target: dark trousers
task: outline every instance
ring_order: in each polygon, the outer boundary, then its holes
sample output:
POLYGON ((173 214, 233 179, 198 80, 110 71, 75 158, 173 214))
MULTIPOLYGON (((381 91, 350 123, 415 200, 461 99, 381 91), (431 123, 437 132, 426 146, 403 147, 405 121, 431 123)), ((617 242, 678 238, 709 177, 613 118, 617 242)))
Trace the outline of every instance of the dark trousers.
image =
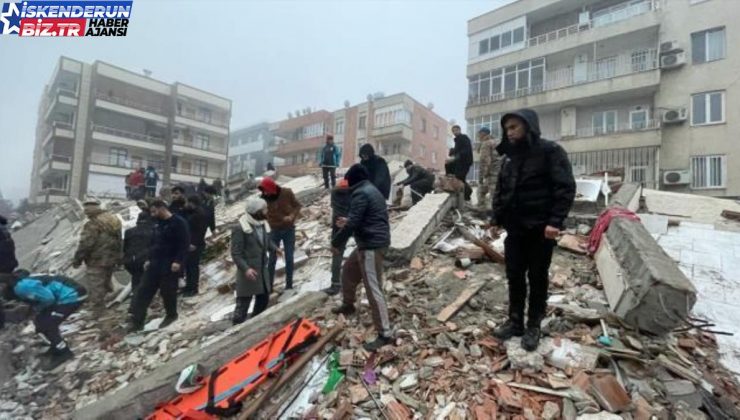
POLYGON ((336 167, 322 167, 323 176, 325 189, 333 188, 336 183, 336 167))
MULTIPOLYGON (((293 285, 294 256, 295 240, 295 227, 287 229, 278 229, 270 231, 270 239, 278 248, 282 242, 284 250, 285 266, 285 289, 292 289, 293 285)), ((271 252, 269 260, 269 271, 271 290, 274 285, 277 257, 276 252, 271 252)))
POLYGON ((147 186, 146 189, 146 197, 154 198, 156 195, 156 186, 147 186))
POLYGON ((73 303, 69 304, 55 305, 46 308, 39 312, 34 319, 34 323, 36 332, 44 336, 49 342, 52 348, 56 348, 64 341, 61 335, 59 327, 62 322, 66 319, 80 307, 82 303, 73 303))
POLYGON ((198 293, 200 273, 200 263, 204 248, 204 246, 198 246, 195 250, 188 253, 185 265, 185 271, 186 283, 185 290, 198 293))
POLYGON ((445 164, 445 173, 448 175, 452 174, 453 175, 464 183, 464 197, 465 201, 470 201, 472 194, 472 189, 467 182, 466 178, 470 167, 469 165, 465 167, 457 165, 454 161, 445 164))
MULTIPOLYGON (((232 324, 238 324, 244 322, 248 316, 248 310, 252 300, 253 296, 248 296, 244 297, 236 297, 236 306, 232 318, 232 324)), ((261 313, 268 307, 270 295, 266 293, 264 294, 255 295, 255 305, 252 314, 253 318, 261 313)))
POLYGON ((417 204, 425 195, 433 190, 433 183, 426 181, 419 181, 409 184, 409 186, 413 192, 411 192, 412 202, 413 205, 417 204))
POLYGON ((512 320, 519 322, 524 322, 524 309, 529 285, 529 292, 527 322, 527 327, 538 327, 546 312, 547 304, 549 277, 548 273, 555 241, 544 238, 544 228, 538 228, 519 231, 507 231, 507 236, 505 240, 505 259, 509 293, 509 315, 512 320))
POLYGON ((148 267, 141 283, 138 288, 134 297, 132 317, 133 322, 138 325, 143 325, 147 315, 147 311, 155 295, 158 291, 162 298, 167 317, 173 317, 177 316, 177 293, 179 273, 173 273, 170 268, 171 262, 154 262, 148 267))
POLYGON ((143 264, 136 263, 134 264, 126 264, 125 269, 130 274, 131 278, 131 296, 132 296, 129 307, 129 313, 133 313, 134 303, 136 292, 141 283, 141 280, 144 274, 143 264))
POLYGON ((126 187, 125 185, 126 197, 127 199, 131 199, 131 197, 132 187, 127 185, 126 187))

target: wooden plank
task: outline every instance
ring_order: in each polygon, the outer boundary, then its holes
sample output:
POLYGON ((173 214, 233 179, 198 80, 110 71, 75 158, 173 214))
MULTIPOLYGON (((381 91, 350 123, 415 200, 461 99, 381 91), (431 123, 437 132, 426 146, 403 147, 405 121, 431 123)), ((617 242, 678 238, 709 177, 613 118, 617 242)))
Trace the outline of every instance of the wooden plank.
POLYGON ((485 283, 482 281, 478 281, 468 286, 455 300, 441 311, 437 316, 437 320, 440 322, 447 322, 453 316, 483 287, 485 283))
POLYGON ((458 229, 463 235, 467 240, 482 248, 485 253, 492 261, 503 264, 505 263, 504 255, 496 251, 488 244, 484 241, 478 238, 471 232, 466 228, 462 226, 458 226, 458 229))
POLYGON ((729 210, 723 210, 721 214, 722 217, 732 220, 740 221, 740 212, 737 212, 729 210))

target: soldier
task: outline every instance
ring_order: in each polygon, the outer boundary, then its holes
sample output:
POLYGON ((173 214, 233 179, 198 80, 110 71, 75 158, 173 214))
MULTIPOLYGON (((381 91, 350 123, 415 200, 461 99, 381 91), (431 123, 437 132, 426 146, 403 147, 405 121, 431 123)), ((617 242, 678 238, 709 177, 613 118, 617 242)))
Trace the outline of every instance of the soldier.
POLYGON ((487 127, 482 127, 478 133, 480 162, 479 171, 478 202, 479 208, 485 210, 487 206, 486 201, 489 192, 493 198, 495 191, 497 178, 500 166, 500 156, 496 150, 497 145, 494 139, 490 136, 491 130, 487 127))
POLYGON ((86 272, 84 278, 84 282, 89 292, 90 305, 93 313, 94 319, 99 320, 105 309, 105 294, 113 290, 111 282, 114 268, 122 262, 122 225, 119 219, 112 214, 101 209, 100 202, 92 198, 84 202, 83 208, 88 220, 83 227, 78 246, 73 258, 73 267, 78 268, 84 262, 86 266, 86 272))

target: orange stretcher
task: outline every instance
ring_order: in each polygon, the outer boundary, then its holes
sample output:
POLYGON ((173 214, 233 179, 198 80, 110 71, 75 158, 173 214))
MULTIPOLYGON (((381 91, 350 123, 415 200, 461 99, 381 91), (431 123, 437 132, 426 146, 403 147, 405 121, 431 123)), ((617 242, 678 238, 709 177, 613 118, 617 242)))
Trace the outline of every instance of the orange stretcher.
POLYGON ((219 416, 232 416, 241 409, 241 401, 273 373, 279 370, 301 350, 314 341, 320 333, 320 329, 310 321, 299 318, 221 367, 213 371, 210 376, 205 378, 203 387, 190 394, 182 394, 169 401, 158 405, 155 412, 146 417, 147 420, 206 420, 215 419, 219 416))

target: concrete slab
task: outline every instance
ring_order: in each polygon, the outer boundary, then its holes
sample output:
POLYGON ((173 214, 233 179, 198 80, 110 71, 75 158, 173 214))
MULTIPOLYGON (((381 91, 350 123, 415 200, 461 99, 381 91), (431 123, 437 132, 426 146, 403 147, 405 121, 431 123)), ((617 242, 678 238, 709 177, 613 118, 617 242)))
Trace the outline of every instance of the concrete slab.
POLYGON ((718 270, 721 269, 721 259, 720 255, 688 250, 681 251, 681 257, 680 262, 685 265, 702 266, 718 270))
POLYGON ((646 214, 639 214, 640 219, 643 224, 650 234, 663 234, 667 233, 668 227, 668 217, 666 216, 646 214))
POLYGON ((428 194, 419 202, 409 210, 405 218, 391 231, 391 244, 387 258, 405 261, 410 261, 434 231, 452 206, 454 201, 452 195, 445 193, 438 193, 434 194, 428 194))

